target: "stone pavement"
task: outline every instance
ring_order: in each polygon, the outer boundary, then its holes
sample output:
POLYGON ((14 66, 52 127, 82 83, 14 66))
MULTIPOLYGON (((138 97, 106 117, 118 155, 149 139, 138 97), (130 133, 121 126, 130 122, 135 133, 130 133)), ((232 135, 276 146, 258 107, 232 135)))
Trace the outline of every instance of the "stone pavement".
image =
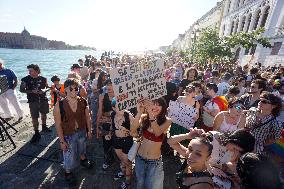
MULTIPOLYGON (((0 189, 15 189, 19 188, 24 189, 34 189, 38 188, 47 189, 83 188, 92 189, 112 189, 117 188, 122 181, 114 181, 113 176, 119 168, 118 163, 110 168, 106 172, 101 169, 103 161, 103 154, 102 141, 94 139, 87 144, 87 154, 90 159, 96 163, 92 170, 87 170, 78 166, 75 173, 78 183, 76 186, 68 186, 65 182, 64 177, 64 173, 62 165, 62 154, 60 148, 59 142, 57 138, 54 126, 52 126, 52 133, 42 133, 42 138, 38 144, 30 144, 29 141, 33 133, 30 122, 26 121, 29 118, 25 118, 23 122, 14 126, 20 131, 15 134, 10 128, 9 131, 12 135, 17 145, 17 149, 13 149, 12 146, 8 140, 0 143, 0 189)), ((163 159, 165 172, 164 187, 166 189, 173 189, 177 188, 175 180, 175 173, 180 165, 180 161, 165 157, 163 159)), ((135 177, 131 188, 135 189, 135 177)), ((48 121, 49 125, 53 124, 51 117, 48 121)))

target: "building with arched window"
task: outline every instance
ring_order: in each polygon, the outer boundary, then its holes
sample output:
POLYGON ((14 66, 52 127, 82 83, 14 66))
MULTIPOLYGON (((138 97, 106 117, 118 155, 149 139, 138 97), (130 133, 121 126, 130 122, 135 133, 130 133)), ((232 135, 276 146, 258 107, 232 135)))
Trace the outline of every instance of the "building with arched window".
POLYGON ((189 29, 184 34, 179 36, 172 44, 169 48, 181 49, 182 50, 191 49, 196 37, 196 26, 198 31, 206 27, 217 28, 221 37, 231 35, 238 32, 250 32, 260 27, 264 27, 265 31, 263 35, 269 39, 273 47, 271 48, 264 48, 260 45, 252 49, 244 49, 238 47, 234 50, 241 65, 259 63, 265 65, 284 64, 284 45, 281 44, 284 42, 284 0, 223 0, 199 19, 193 23, 189 29))
POLYGON ((241 31, 248 32, 252 31, 261 27, 265 28, 264 36, 269 39, 273 47, 271 48, 264 48, 260 45, 253 49, 242 49, 236 48, 235 51, 239 50, 238 51, 238 59, 241 65, 259 63, 263 65, 269 65, 280 64, 284 65, 284 45, 281 44, 284 42, 284 0, 225 0, 224 5, 224 13, 221 19, 221 26, 228 25, 232 27, 226 27, 225 31, 220 31, 220 36, 227 36, 241 31))

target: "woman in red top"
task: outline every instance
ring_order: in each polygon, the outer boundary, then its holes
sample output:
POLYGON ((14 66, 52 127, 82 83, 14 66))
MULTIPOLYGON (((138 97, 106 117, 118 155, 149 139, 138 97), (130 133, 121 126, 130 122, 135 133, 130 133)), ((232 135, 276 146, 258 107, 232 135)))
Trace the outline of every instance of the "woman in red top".
POLYGON ((137 179, 137 189, 163 189, 163 185, 164 175, 162 159, 161 154, 161 148, 162 142, 168 129, 171 124, 171 120, 167 117, 166 118, 167 106, 166 101, 162 98, 152 101, 147 100, 143 100, 138 104, 137 109, 138 112, 135 118, 134 122, 131 127, 131 132, 135 132, 139 126, 142 131, 142 142, 137 154, 135 161, 135 171, 137 179))

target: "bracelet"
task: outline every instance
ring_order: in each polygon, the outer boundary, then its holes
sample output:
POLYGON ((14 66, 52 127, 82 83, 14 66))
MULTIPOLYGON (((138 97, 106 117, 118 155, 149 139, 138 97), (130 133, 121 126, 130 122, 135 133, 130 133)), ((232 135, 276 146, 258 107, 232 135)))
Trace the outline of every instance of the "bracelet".
POLYGON ((152 119, 148 120, 151 122, 155 122, 157 120, 155 119, 150 120, 152 119))

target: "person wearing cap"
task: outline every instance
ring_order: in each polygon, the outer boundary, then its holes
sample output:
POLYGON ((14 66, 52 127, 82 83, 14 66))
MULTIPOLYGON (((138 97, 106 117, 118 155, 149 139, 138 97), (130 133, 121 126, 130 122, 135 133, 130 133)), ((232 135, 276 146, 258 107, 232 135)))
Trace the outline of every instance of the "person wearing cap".
POLYGON ((78 64, 73 64, 71 67, 71 71, 73 72, 80 73, 80 69, 83 67, 78 64))
POLYGON ((68 74, 67 79, 75 79, 80 83, 79 88, 79 90, 77 94, 79 97, 83 97, 83 98, 87 99, 88 95, 86 90, 83 86, 82 84, 82 80, 80 75, 80 71, 81 67, 79 64, 73 64, 71 67, 71 72, 68 74))
MULTIPOLYGON (((17 97, 16 88, 18 81, 17 82, 17 77, 14 72, 10 69, 4 67, 4 62, 1 58, 0 61, 0 76, 3 77, 7 78, 7 85, 9 86, 6 86, 7 90, 2 95, 0 92, 0 102, 1 106, 0 109, 4 110, 3 111, 3 114, 0 110, 0 114, 2 118, 8 119, 12 118, 14 113, 13 112, 11 108, 13 108, 15 111, 16 116, 20 121, 23 117, 23 111, 21 106, 17 97)), ((1 82, 0 85, 2 85, 1 82)))
POLYGON ((282 126, 277 120, 276 118, 280 113, 282 107, 282 103, 281 98, 269 92, 265 92, 261 94, 259 103, 257 108, 251 109, 247 112, 246 111, 247 116, 245 128, 249 130, 256 140, 254 152, 259 153, 264 153, 266 146, 273 144, 276 140, 281 138, 282 126))
POLYGON ((51 97, 51 105, 50 103, 51 108, 53 108, 57 102, 66 96, 64 90, 64 85, 60 83, 60 78, 56 75, 54 75, 51 79, 52 83, 53 81, 53 86, 52 84, 50 93, 51 97))

